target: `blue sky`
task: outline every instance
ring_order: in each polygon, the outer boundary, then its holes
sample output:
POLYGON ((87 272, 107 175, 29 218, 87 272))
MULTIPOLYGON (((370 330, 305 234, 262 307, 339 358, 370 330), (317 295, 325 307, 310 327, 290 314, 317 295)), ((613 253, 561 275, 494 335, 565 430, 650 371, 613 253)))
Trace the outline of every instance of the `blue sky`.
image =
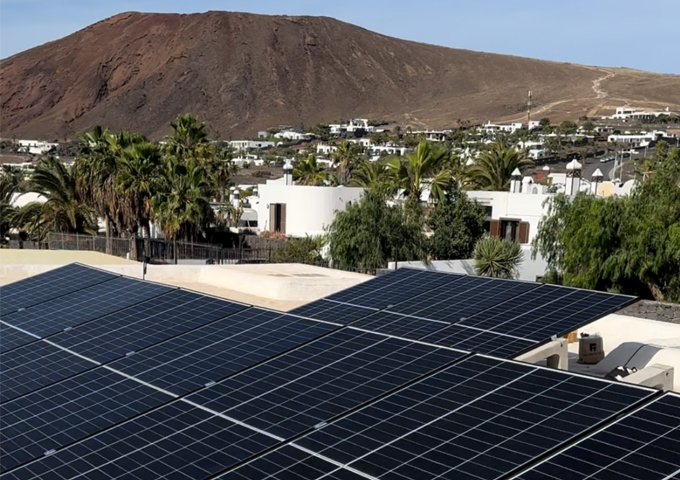
POLYGON ((64 36, 106 17, 129 10, 156 12, 192 13, 213 10, 225 10, 269 14, 306 15, 322 15, 332 17, 392 36, 451 47, 602 66, 622 66, 660 72, 680 74, 680 55, 678 51, 678 30, 680 23, 680 0, 658 0, 651 2, 636 0, 364 0, 191 0, 0 0, 0 58, 64 36))

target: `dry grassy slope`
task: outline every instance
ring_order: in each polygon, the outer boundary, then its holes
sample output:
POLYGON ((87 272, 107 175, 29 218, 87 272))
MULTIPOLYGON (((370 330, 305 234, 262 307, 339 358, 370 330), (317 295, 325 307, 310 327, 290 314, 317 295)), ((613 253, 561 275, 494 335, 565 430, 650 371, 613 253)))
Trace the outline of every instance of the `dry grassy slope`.
POLYGON ((191 15, 127 13, 112 17, 62 39, 28 50, 0 62, 1 123, 2 136, 65 138, 100 123, 113 129, 136 129, 156 138, 168 133, 168 124, 178 113, 191 112, 208 122, 214 132, 223 138, 235 137, 277 124, 311 124, 356 116, 391 119, 412 126, 445 127, 460 119, 476 120, 521 118, 527 90, 532 89, 536 113, 557 118, 579 116, 584 110, 603 108, 609 99, 593 90, 593 82, 615 71, 613 77, 602 82, 620 104, 626 100, 680 103, 680 77, 623 70, 619 71, 446 48, 390 38, 330 18, 267 16, 226 12, 210 12, 191 15))

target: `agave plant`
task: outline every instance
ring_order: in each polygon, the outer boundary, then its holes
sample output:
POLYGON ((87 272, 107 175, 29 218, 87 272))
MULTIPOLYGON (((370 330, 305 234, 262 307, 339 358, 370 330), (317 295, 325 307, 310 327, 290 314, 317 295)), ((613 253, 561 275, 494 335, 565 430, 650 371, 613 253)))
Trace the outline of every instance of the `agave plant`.
POLYGON ((519 243, 510 241, 496 237, 486 236, 478 241, 474 248, 473 255, 475 262, 475 270, 478 275, 499 278, 516 278, 519 272, 518 271, 519 266, 523 260, 523 254, 519 243))

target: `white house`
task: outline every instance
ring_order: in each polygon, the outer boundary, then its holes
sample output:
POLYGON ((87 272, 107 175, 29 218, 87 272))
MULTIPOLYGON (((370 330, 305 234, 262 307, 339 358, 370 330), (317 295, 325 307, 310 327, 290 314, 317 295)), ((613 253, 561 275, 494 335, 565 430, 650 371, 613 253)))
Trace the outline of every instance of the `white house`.
POLYGON ((311 135, 303 133, 296 132, 292 130, 283 130, 273 135, 275 138, 288 140, 293 141, 305 141, 311 139, 311 135))
POLYGON ((57 143, 52 143, 43 141, 33 140, 17 140, 18 148, 19 152, 29 153, 35 155, 43 155, 48 153, 58 147, 60 145, 57 143))
POLYGON ((520 122, 516 122, 508 124, 494 124, 489 121, 481 127, 484 132, 491 134, 501 132, 508 133, 512 133, 523 128, 523 124, 520 122))
POLYGON ((376 145, 372 146, 370 151, 372 158, 374 157, 379 158, 380 156, 385 154, 390 155, 395 155, 404 156, 407 151, 407 147, 403 146, 398 146, 389 143, 385 145, 376 145))
POLYGON ((448 135, 452 133, 452 130, 423 130, 421 131, 413 131, 412 134, 419 136, 423 136, 426 140, 435 142, 439 142, 447 140, 448 135))
POLYGON ((603 117, 604 119, 611 118, 609 119, 626 120, 630 119, 641 120, 648 120, 656 118, 660 116, 673 114, 668 107, 662 111, 644 111, 629 107, 618 107, 615 114, 609 117, 603 117))
POLYGON ((359 131, 363 131, 367 133, 376 133, 376 127, 369 125, 368 119, 352 119, 346 124, 330 124, 330 133, 334 135, 339 135, 343 133, 353 133, 359 131))
POLYGON ((654 141, 663 138, 671 138, 664 130, 655 130, 650 132, 643 132, 636 134, 632 134, 628 132, 621 134, 612 134, 607 137, 607 141, 613 143, 623 143, 633 148, 649 146, 654 141))
POLYGON ((363 188, 294 185, 290 171, 284 168, 284 176, 283 183, 279 180, 270 181, 258 187, 257 214, 259 231, 277 231, 293 237, 304 237, 308 235, 315 235, 323 233, 325 228, 333 222, 336 212, 345 210, 347 205, 360 199, 363 192, 363 188))
POLYGON ((274 142, 259 140, 234 140, 227 143, 236 151, 247 151, 257 149, 265 149, 270 148, 275 146, 274 142))
POLYGON ((318 154, 329 155, 334 152, 338 150, 336 146, 332 146, 328 144, 322 143, 320 143, 316 145, 316 153, 318 154))

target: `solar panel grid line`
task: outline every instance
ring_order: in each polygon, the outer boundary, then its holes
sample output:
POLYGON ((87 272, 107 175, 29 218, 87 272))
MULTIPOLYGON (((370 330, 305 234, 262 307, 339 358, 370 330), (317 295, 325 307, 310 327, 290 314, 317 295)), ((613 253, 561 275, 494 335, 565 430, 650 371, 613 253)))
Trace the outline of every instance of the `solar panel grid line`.
MULTIPOLYGON (((466 460, 442 475, 444 475, 457 469, 466 464, 471 462, 494 449, 499 447, 503 449, 503 443, 508 442, 514 439, 524 432, 519 430, 514 436, 508 437, 501 442, 491 445, 491 447, 484 451, 479 452, 474 456, 466 460)), ((523 401, 520 405, 524 404, 528 404, 529 401, 543 395, 547 392, 568 381, 568 377, 564 377, 566 378, 561 382, 548 387, 545 391, 538 393, 532 397, 523 401)), ((590 395, 583 397, 576 402, 571 404, 570 406, 581 404, 586 400, 594 397, 599 391, 594 391, 590 395)), ((540 421, 533 424, 532 428, 554 418, 559 412, 554 413, 556 414, 542 418, 540 421)), ((477 428, 488 423, 502 415, 500 412, 499 414, 483 421, 473 428, 477 428)), ((467 432, 457 434, 453 439, 465 436, 465 434, 474 429, 470 428, 467 432)), ((426 452, 418 456, 423 456, 426 452)), ((518 408, 518 406, 514 406, 513 408, 518 408)))
POLYGON ((28 332, 22 331, 4 323, 0 319, 0 353, 5 353, 26 344, 39 340, 40 338, 28 332))
POLYGON ((533 346, 536 342, 526 339, 509 339, 506 337, 497 335, 493 332, 476 331, 472 334, 469 333, 470 329, 457 325, 447 325, 447 326, 420 338, 422 342, 440 346, 448 346, 452 348, 472 351, 479 354, 488 354, 497 357, 506 358, 515 357, 522 351, 533 346))
MULTIPOLYGON (((364 458, 407 437, 412 434, 427 427, 456 412, 468 406, 467 402, 442 415, 422 424, 415 428, 410 430, 406 433, 384 443, 379 447, 355 458, 346 465, 351 467, 351 464, 364 458)), ((497 392, 511 384, 516 382, 525 377, 529 376, 534 371, 530 370, 520 376, 485 393, 476 398, 474 401, 479 401, 497 392)), ((419 402, 415 405, 423 405, 428 399, 419 402)), ((298 445, 293 442, 294 446, 299 446, 298 445)))
MULTIPOLYGON (((446 349, 458 351, 465 351, 465 349, 460 349, 452 347, 453 346, 440 345, 425 341, 413 339, 406 339, 402 337, 381 332, 352 326, 345 327, 367 333, 372 333, 385 336, 391 338, 402 340, 406 340, 413 343, 420 344, 428 346, 433 346, 446 349)), ((470 355, 476 354, 474 352, 470 352, 470 355)))
POLYGON ((351 305, 346 303, 333 301, 325 299, 320 299, 287 312, 289 314, 309 319, 331 321, 342 325, 346 325, 378 311, 377 309, 351 305))
MULTIPOLYGON (((328 302, 332 302, 337 304, 346 305, 372 311, 378 311, 383 310, 379 308, 362 305, 358 305, 347 301, 336 300, 331 298, 322 298, 324 299, 320 299, 328 302)), ((386 288, 387 286, 386 287, 382 287, 382 288, 386 288)))
POLYGON ((22 311, 10 314, 5 317, 4 321, 14 326, 20 327, 41 337, 45 337, 62 331, 66 328, 72 328, 139 304, 151 299, 171 292, 175 288, 167 287, 162 287, 126 277, 118 277, 106 282, 85 288, 27 308, 22 311))
POLYGON ((9 328, 20 332, 29 335, 37 340, 41 339, 41 337, 21 328, 14 325, 8 323, 3 320, 0 320, 0 324, 1 324, 9 328))
MULTIPOLYGON (((585 463, 593 467, 593 473, 584 473, 583 479, 599 478, 597 474, 604 473, 618 463, 629 463, 635 466, 637 462, 627 462, 626 459, 638 455, 646 458, 656 465, 663 460, 639 453, 644 449, 654 445, 654 443, 667 437, 671 434, 675 435, 675 449, 671 453, 675 454, 677 469, 669 474, 656 472, 656 476, 652 478, 653 472, 646 470, 644 478, 632 472, 628 478, 636 480, 664 480, 676 477, 680 471, 680 410, 674 411, 675 417, 673 422, 669 423, 665 422, 659 423, 658 419, 653 420, 648 417, 644 418, 645 426, 656 425, 655 430, 665 430, 652 432, 650 428, 646 430, 630 425, 630 420, 635 420, 637 416, 648 412, 652 413, 654 408, 659 404, 673 398, 677 399, 680 405, 680 396, 673 393, 659 394, 649 400, 642 402, 614 420, 597 427, 592 431, 573 442, 567 443, 548 455, 541 458, 509 477, 511 480, 529 478, 560 478, 542 471, 541 467, 551 464, 554 459, 564 457, 576 468, 578 463, 585 463), (599 463, 594 463, 577 456, 575 449, 582 448, 598 458, 599 463), (621 450, 626 445, 623 455, 612 456, 614 452, 602 452, 597 449, 598 444, 612 447, 621 450), (616 445, 597 438, 604 434, 619 438, 621 443, 616 445), (650 441, 639 441, 637 431, 644 437, 650 437, 650 441), (618 427, 624 432, 618 433, 612 431, 618 427), (633 442, 640 444, 634 447, 633 442)), ((626 475, 618 471, 617 475, 626 475)))

